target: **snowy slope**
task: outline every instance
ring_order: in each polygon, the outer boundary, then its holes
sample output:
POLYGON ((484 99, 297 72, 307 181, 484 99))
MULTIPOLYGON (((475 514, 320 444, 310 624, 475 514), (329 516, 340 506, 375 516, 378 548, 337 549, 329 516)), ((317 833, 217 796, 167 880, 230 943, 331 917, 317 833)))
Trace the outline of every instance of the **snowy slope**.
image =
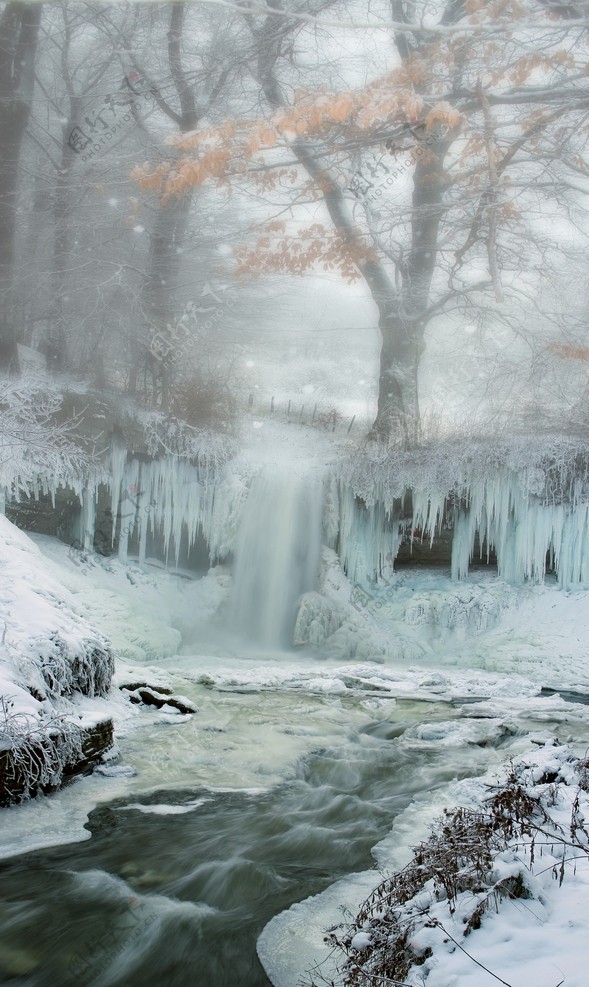
POLYGON ((54 568, 28 536, 11 524, 4 516, 0 516, 0 604, 3 627, 0 648, 0 694, 14 697, 17 710, 36 714, 44 702, 57 700, 74 692, 80 692, 90 697, 106 695, 114 667, 111 649, 105 637, 95 630, 82 614, 72 597, 55 576, 54 568))
POLYGON ((73 598, 56 578, 52 567, 29 538, 0 516, 0 612, 3 626, 0 647, 0 804, 7 804, 61 783, 66 772, 108 746, 111 736, 105 698, 109 691, 114 667, 114 657, 106 638, 93 628, 77 607, 73 598), (102 724, 95 732, 88 730, 102 724))

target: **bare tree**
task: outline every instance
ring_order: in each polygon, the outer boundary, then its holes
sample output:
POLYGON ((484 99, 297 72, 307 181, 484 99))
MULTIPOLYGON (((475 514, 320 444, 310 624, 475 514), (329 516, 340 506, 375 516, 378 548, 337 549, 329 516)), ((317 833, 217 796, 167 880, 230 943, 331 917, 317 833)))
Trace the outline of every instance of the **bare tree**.
POLYGON ((4 5, 0 18, 0 179, 0 363, 7 367, 13 357, 16 338, 13 307, 12 282, 14 271, 15 244, 19 167, 22 145, 31 109, 34 86, 34 70, 39 27, 42 14, 42 3, 9 2, 4 5))

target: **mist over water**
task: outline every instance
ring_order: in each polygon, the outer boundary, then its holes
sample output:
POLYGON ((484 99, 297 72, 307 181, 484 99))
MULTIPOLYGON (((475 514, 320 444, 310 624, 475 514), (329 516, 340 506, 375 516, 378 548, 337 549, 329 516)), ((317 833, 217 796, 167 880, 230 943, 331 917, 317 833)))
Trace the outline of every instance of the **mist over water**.
POLYGON ((230 604, 230 623, 232 630, 250 644, 283 648, 291 645, 298 600, 302 594, 316 588, 320 558, 322 503, 323 493, 321 479, 314 474, 306 476, 274 475, 266 471, 253 479, 241 520, 236 546, 230 604))

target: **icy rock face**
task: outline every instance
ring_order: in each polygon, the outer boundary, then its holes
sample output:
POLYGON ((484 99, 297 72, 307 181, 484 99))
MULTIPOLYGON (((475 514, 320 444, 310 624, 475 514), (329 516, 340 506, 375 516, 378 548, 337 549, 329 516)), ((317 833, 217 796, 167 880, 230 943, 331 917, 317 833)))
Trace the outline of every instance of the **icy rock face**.
MULTIPOLYGON (((230 471, 215 471, 207 466, 196 466, 184 459, 170 455, 146 461, 134 458, 124 447, 114 446, 110 454, 110 459, 103 472, 85 480, 75 476, 45 476, 24 484, 15 482, 16 500, 24 492, 35 500, 42 494, 52 497, 54 504, 57 487, 66 486, 74 492, 81 505, 76 535, 76 547, 91 550, 95 539, 97 520, 96 506, 100 487, 110 495, 109 513, 115 524, 111 543, 118 542, 118 555, 121 562, 127 562, 129 541, 136 540, 140 562, 145 560, 149 533, 161 540, 165 554, 178 562, 182 544, 192 547, 199 533, 206 539, 212 563, 226 558, 233 550, 240 513, 248 492, 248 479, 230 471)), ((103 533, 102 540, 111 538, 110 519, 107 525, 108 536, 103 533)))
POLYGON ((317 592, 304 594, 300 604, 294 631, 294 646, 310 646, 315 650, 326 656, 336 658, 356 658, 369 661, 383 661, 388 650, 384 638, 374 629, 369 629, 363 619, 350 607, 328 599, 317 592))
POLYGON ((199 530, 206 531, 207 540, 213 540, 214 499, 215 489, 196 467, 187 462, 170 457, 144 462, 137 460, 127 461, 126 451, 114 449, 111 462, 111 511, 114 519, 120 511, 119 546, 119 560, 126 561, 129 537, 136 536, 139 546, 139 557, 142 562, 145 558, 148 531, 159 534, 166 554, 174 550, 177 563, 184 534, 189 546, 193 545, 199 530))
POLYGON ((517 475, 501 474, 468 489, 468 510, 459 512, 456 519, 452 553, 452 576, 458 580, 468 574, 468 566, 473 554, 474 542, 477 534, 481 545, 496 551, 499 575, 510 582, 519 583, 526 581, 537 583, 543 582, 547 566, 547 558, 556 571, 559 584, 564 589, 589 583, 589 503, 569 503, 547 504, 528 494, 517 475))
POLYGON ((404 622, 411 626, 430 626, 434 628, 443 628, 451 631, 480 632, 494 626, 508 603, 510 595, 507 587, 502 587, 502 591, 498 592, 491 587, 469 586, 458 586, 449 592, 430 590, 425 594, 415 593, 405 607, 404 622))
MULTIPOLYGON (((146 462, 135 459, 127 460, 126 450, 113 449, 110 476, 106 486, 110 489, 112 518, 120 517, 118 528, 118 554, 121 561, 126 562, 130 538, 137 539, 139 561, 145 561, 148 533, 158 536, 162 541, 164 553, 178 562, 182 544, 192 547, 200 533, 208 545, 211 564, 226 559, 234 549, 241 515, 248 493, 250 477, 230 470, 216 474, 208 470, 172 456, 146 462)), ((94 517, 91 505, 82 510, 80 538, 82 545, 88 541, 88 532, 84 527, 84 519, 94 517)), ((97 494, 95 490, 84 490, 84 501, 96 501, 97 494)))
MULTIPOLYGON (((323 481, 322 536, 316 523, 318 497, 309 499, 309 519, 318 540, 336 552, 351 583, 369 591, 391 575, 401 545, 432 544, 442 531, 452 534, 452 577, 457 581, 467 577, 477 542, 482 560, 496 557, 500 577, 511 583, 542 583, 547 569, 555 571, 560 586, 565 589, 589 585, 589 449, 568 445, 564 439, 554 444, 512 441, 500 449, 464 444, 399 453, 374 451, 355 456, 353 463, 340 463, 323 481)), ((266 498, 269 526, 276 515, 282 518, 282 530, 288 530, 299 478, 290 475, 285 465, 273 477, 277 485, 272 498, 264 492, 258 459, 243 457, 223 464, 206 457, 199 464, 175 454, 148 461, 136 459, 123 447, 114 447, 102 475, 84 481, 78 477, 46 477, 27 484, 31 497, 43 492, 54 496, 58 483, 67 484, 78 495, 81 506, 78 536, 81 547, 91 549, 95 535, 98 484, 110 491, 110 510, 116 523, 111 542, 118 544, 119 559, 126 563, 130 538, 141 562, 145 559, 149 534, 161 541, 165 554, 178 562, 182 544, 190 548, 200 536, 207 543, 211 565, 240 555, 244 527, 251 527, 254 498, 266 498)), ((311 550, 308 536, 301 530, 301 552, 311 550)), ((282 552, 283 538, 279 532, 275 547, 282 552)))
POLYGON ((381 581, 392 568, 403 538, 433 543, 444 525, 453 529, 451 570, 453 579, 462 580, 468 575, 477 539, 480 546, 480 558, 488 561, 491 553, 496 555, 499 576, 511 583, 542 583, 548 568, 555 571, 559 586, 564 589, 589 585, 589 496, 586 479, 577 481, 569 461, 559 466, 517 468, 515 464, 508 467, 492 463, 460 468, 451 486, 452 474, 435 478, 441 485, 424 482, 424 469, 404 470, 406 475, 374 471, 372 476, 352 477, 347 484, 341 481, 337 487, 337 507, 339 519, 338 551, 343 565, 352 583, 367 589, 381 581), (412 498, 412 515, 403 517, 403 507, 408 495, 412 498))

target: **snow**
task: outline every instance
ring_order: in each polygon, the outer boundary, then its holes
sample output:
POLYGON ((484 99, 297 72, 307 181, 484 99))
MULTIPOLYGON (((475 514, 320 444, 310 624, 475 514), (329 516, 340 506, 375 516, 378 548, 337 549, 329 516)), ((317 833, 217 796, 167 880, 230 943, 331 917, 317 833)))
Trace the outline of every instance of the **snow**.
POLYGON ((134 777, 137 773, 135 769, 126 765, 98 765, 95 770, 98 774, 108 778, 127 778, 134 777))
POLYGON ((359 932, 352 938, 351 945, 353 949, 357 950, 361 950, 365 948, 370 945, 372 941, 370 936, 364 932, 359 932))
MULTIPOLYGON (((60 784, 65 768, 80 759, 82 751, 81 728, 92 726, 107 718, 103 698, 108 692, 114 667, 114 658, 107 640, 81 615, 73 598, 57 580, 51 566, 31 540, 4 517, 0 515, 0 605, 4 621, 0 646, 0 749, 8 750, 7 763, 25 794, 34 793, 37 787, 60 784)), ((8 782, 3 798, 13 798, 14 789, 8 782)))
POLYGON ((206 803, 210 799, 196 799, 180 805, 131 803, 125 806, 120 807, 118 811, 137 811, 145 814, 168 815, 176 815, 188 813, 193 811, 206 803))
MULTIPOLYGON (((191 604, 188 598, 195 584, 151 565, 137 562, 121 563, 119 559, 72 553, 67 546, 49 537, 33 535, 34 542, 51 561, 61 583, 73 597, 79 610, 91 614, 92 623, 108 638, 116 654, 131 661, 147 662, 167 657, 176 653, 181 645, 183 620, 187 620, 191 604)), ((200 589, 208 594, 210 611, 217 607, 220 590, 214 577, 198 583, 200 589)))
POLYGON ((74 691, 80 691, 87 695, 103 695, 108 691, 114 666, 107 639, 99 634, 82 615, 73 598, 55 578, 51 566, 31 540, 4 517, 0 515, 0 598, 4 621, 2 640, 0 647, 0 674, 8 683, 2 689, 3 695, 10 695, 10 689, 16 689, 18 696, 18 709, 24 713, 38 712, 44 699, 57 699, 74 691))
MULTIPOLYGON (((531 983, 544 987, 553 987, 562 981, 571 987, 579 987, 586 982, 583 942, 589 932, 589 923, 586 917, 586 903, 589 890, 589 857, 582 847, 587 845, 586 833, 576 830, 582 848, 559 845, 559 834, 570 832, 571 810, 578 780, 570 777, 551 794, 548 785, 537 785, 548 772, 558 772, 572 753, 565 748, 549 746, 521 759, 518 764, 531 766, 527 774, 529 790, 543 795, 549 818, 542 826, 548 835, 541 853, 534 858, 531 853, 530 838, 519 840, 513 851, 503 851, 496 860, 493 868, 495 881, 521 872, 530 895, 528 899, 507 899, 485 916, 481 927, 463 940, 463 918, 472 908, 471 896, 459 896, 455 913, 449 916, 447 906, 432 906, 430 915, 443 921, 444 929, 424 929, 417 935, 416 946, 433 948, 433 956, 419 971, 424 983, 430 987, 447 987, 459 983, 465 987, 486 987, 501 978, 514 987, 526 987, 531 983), (564 853, 564 879, 561 887, 559 877, 564 853), (463 947, 457 948, 444 930, 463 947), (550 832, 556 833, 551 846, 550 832)), ((581 791, 581 803, 587 807, 587 795, 581 791)))

